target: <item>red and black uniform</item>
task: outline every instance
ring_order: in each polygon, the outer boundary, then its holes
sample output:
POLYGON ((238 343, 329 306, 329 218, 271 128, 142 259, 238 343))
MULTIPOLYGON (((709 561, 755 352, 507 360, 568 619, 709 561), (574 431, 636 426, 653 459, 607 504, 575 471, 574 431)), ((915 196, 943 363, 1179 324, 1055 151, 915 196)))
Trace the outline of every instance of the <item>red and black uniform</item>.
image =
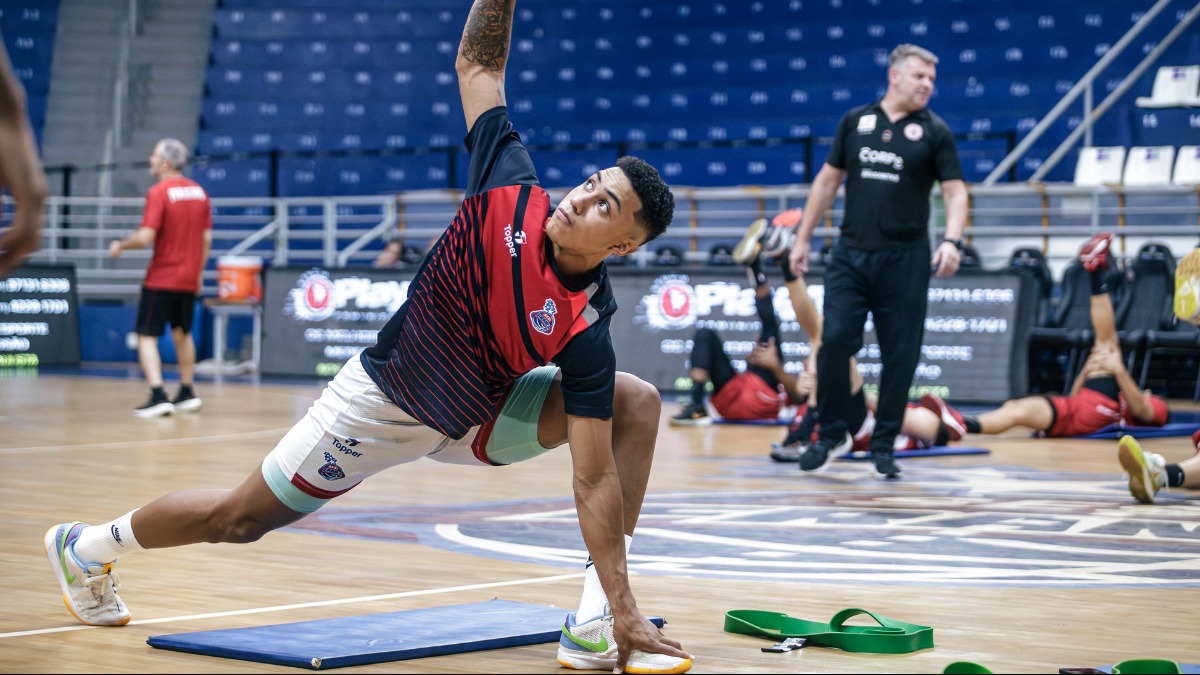
POLYGON ((1118 386, 1115 378, 1111 376, 1088 378, 1077 393, 1069 396, 1046 396, 1055 414, 1051 426, 1041 434, 1050 437, 1065 437, 1091 434, 1111 425, 1132 426, 1164 426, 1169 420, 1169 411, 1165 401, 1159 397, 1151 395, 1145 396, 1153 411, 1151 419, 1142 421, 1134 416, 1118 386))
POLYGON ((153 336, 162 335, 167 323, 190 334, 193 319, 195 298, 200 289, 200 274, 205 264, 204 251, 204 233, 212 228, 212 215, 209 197, 200 185, 185 176, 164 178, 147 191, 141 227, 156 230, 153 253, 144 281, 137 322, 137 334, 153 336))
POLYGON ((381 330, 376 345, 362 353, 362 364, 371 378, 393 403, 426 425, 453 439, 463 438, 471 428, 492 419, 513 382, 534 368, 552 362, 561 369, 565 411, 572 416, 611 418, 616 362, 608 328, 616 304, 603 262, 581 286, 565 283, 555 265, 552 245, 544 229, 553 210, 548 194, 540 187, 530 158, 502 106, 481 114, 465 140, 471 159, 466 197, 449 228, 436 243, 412 281, 408 299, 381 330))

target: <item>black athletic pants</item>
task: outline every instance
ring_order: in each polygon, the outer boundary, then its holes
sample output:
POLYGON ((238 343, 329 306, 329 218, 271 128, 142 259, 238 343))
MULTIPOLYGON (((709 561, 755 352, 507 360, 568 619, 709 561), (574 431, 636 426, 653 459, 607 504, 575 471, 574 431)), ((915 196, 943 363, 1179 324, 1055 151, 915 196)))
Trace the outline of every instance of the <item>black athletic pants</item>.
POLYGON ((931 249, 926 241, 884 250, 871 250, 852 247, 840 241, 835 245, 824 278, 824 323, 822 344, 818 356, 818 406, 822 438, 835 443, 846 430, 852 433, 857 429, 847 429, 845 419, 858 417, 848 413, 851 402, 849 360, 863 347, 863 336, 868 311, 872 314, 881 354, 882 367, 875 427, 871 441, 871 451, 890 451, 901 426, 914 373, 920 357, 930 275, 931 249))

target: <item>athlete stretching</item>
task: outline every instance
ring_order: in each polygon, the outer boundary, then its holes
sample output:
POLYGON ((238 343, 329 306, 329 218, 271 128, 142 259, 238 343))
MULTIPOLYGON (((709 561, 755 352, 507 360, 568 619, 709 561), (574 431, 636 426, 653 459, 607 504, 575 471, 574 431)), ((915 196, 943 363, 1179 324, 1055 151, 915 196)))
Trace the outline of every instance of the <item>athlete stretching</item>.
POLYGON ((572 481, 583 540, 595 564, 588 567, 580 610, 566 621, 557 657, 562 666, 648 673, 681 673, 691 668, 691 657, 640 614, 628 582, 626 554, 646 490, 662 405, 654 387, 628 374, 617 373, 609 335, 610 318, 616 308, 603 260, 611 255, 627 255, 664 232, 673 216, 673 197, 655 169, 629 156, 587 178, 554 208, 506 114, 504 76, 509 50, 514 0, 476 0, 470 11, 456 62, 471 159, 466 197, 451 225, 429 253, 411 284, 409 299, 380 331, 377 345, 350 359, 306 414, 241 485, 231 490, 198 490, 172 493, 101 526, 65 523, 49 529, 44 545, 69 609, 82 623, 121 626, 131 617, 115 591, 113 564, 118 554, 203 542, 250 543, 305 516, 381 470, 426 456, 445 463, 514 464, 569 441, 573 465, 572 481), (359 441, 352 454, 341 450, 347 437, 359 441))

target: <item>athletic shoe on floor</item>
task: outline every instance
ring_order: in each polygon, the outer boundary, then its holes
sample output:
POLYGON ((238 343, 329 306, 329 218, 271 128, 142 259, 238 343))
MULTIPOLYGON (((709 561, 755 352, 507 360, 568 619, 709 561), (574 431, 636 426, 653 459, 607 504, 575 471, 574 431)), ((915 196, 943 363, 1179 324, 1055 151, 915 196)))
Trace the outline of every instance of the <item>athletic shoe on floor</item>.
POLYGON ((877 477, 888 479, 894 479, 898 478, 901 472, 900 468, 895 462, 893 450, 885 451, 871 451, 871 458, 877 473, 877 477))
POLYGON ((1086 271, 1090 272, 1108 268, 1108 255, 1113 235, 1109 233, 1100 233, 1095 235, 1084 244, 1079 253, 1079 259, 1086 271))
POLYGON ((79 522, 71 522, 52 527, 45 535, 44 542, 46 554, 63 593, 64 604, 75 618, 85 624, 99 626, 119 626, 130 622, 130 613, 115 591, 120 585, 119 579, 113 568, 115 563, 84 565, 74 557, 73 545, 85 525, 79 522))
POLYGON ((1182 258, 1176 268, 1175 275, 1175 285, 1173 306, 1174 312, 1179 319, 1195 324, 1200 325, 1200 247, 1194 249, 1182 258))
POLYGON ((799 456, 799 468, 806 472, 817 472, 825 469, 831 461, 848 453, 852 449, 853 439, 849 434, 844 433, 840 441, 832 442, 824 438, 819 438, 810 445, 808 450, 799 456))
MULTIPOLYGON (((618 648, 613 638, 613 615, 599 616, 577 625, 575 614, 571 613, 567 617, 562 629, 557 659, 561 666, 574 669, 614 671, 617 660, 618 648)), ((692 660, 665 655, 633 650, 629 655, 624 672, 637 674, 662 675, 685 673, 692 667, 692 660)))
POLYGON ((746 265, 758 254, 760 247, 760 241, 769 224, 765 218, 759 218, 752 222, 737 245, 733 248, 732 257, 735 263, 746 265))
POLYGON ((934 413, 947 428, 949 432, 949 439, 953 441, 961 440, 967 432, 963 416, 958 411, 946 404, 944 400, 932 393, 927 393, 920 398, 920 405, 934 413))
POLYGON ((147 402, 133 410, 136 416, 147 418, 169 415, 174 412, 174 405, 166 398, 165 394, 157 395, 152 393, 147 402))
POLYGON ((171 402, 174 410, 185 412, 196 412, 200 410, 202 406, 202 401, 190 388, 186 389, 181 389, 171 402))
POLYGON ((793 463, 799 462, 801 457, 809 448, 810 444, 797 443, 773 444, 770 455, 771 459, 777 462, 793 463))
POLYGON ((1129 476, 1128 487, 1130 492, 1140 503, 1153 504, 1156 492, 1167 485, 1167 477, 1164 458, 1156 454, 1143 451, 1134 436, 1127 435, 1120 438, 1118 442, 1118 458, 1122 466, 1129 476))
POLYGON ((669 422, 673 425, 692 426, 699 426, 712 424, 712 418, 708 415, 707 408, 702 404, 687 404, 680 413, 672 417, 669 422))

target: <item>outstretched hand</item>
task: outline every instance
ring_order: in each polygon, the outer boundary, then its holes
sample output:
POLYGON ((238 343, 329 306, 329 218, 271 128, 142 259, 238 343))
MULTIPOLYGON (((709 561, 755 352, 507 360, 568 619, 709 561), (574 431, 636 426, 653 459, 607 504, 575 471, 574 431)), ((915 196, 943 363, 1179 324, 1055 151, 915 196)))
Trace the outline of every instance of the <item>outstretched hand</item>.
POLYGON ((618 646, 618 654, 614 673, 623 673, 631 653, 635 650, 650 653, 657 653, 684 659, 692 659, 691 655, 682 650, 681 643, 665 636, 655 625, 635 610, 632 614, 614 615, 613 634, 618 646))

